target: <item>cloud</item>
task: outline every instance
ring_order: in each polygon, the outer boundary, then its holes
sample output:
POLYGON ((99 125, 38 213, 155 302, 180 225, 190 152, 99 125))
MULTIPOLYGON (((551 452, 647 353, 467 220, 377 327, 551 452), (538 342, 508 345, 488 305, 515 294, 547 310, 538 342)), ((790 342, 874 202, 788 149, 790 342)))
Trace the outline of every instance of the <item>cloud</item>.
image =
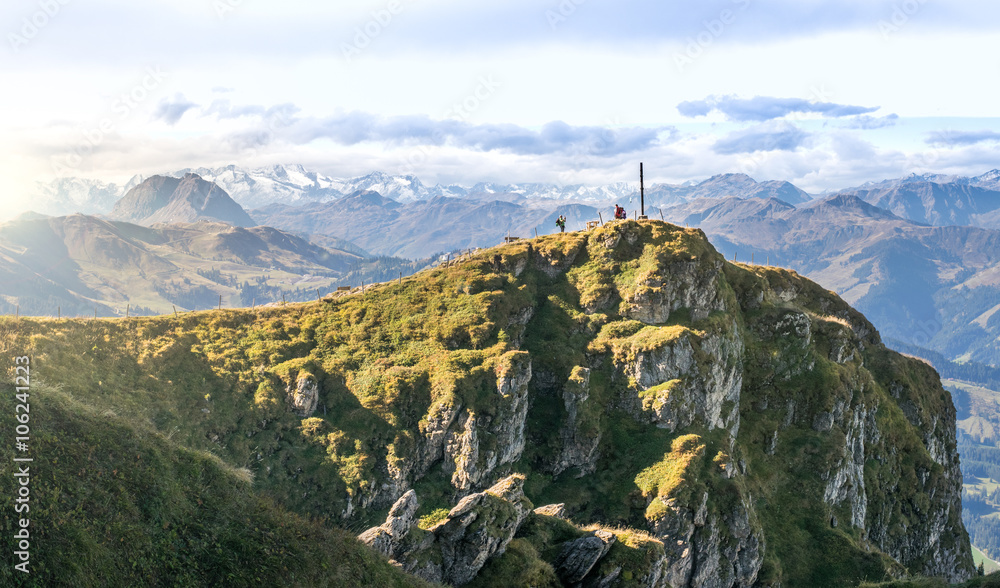
POLYGON ((614 128, 598 126, 574 126, 561 121, 549 122, 537 130, 513 124, 475 124, 456 119, 433 119, 425 115, 410 115, 386 117, 367 112, 355 111, 324 117, 297 117, 298 108, 290 104, 266 108, 259 106, 234 107, 227 101, 215 101, 204 113, 221 118, 259 117, 259 125, 231 136, 231 143, 259 147, 273 140, 280 140, 301 145, 324 139, 348 146, 366 142, 376 142, 394 146, 403 145, 448 146, 484 152, 501 152, 519 155, 572 154, 606 157, 639 151, 670 141, 677 133, 674 127, 640 127, 614 128))
POLYGON ((247 117, 258 117, 268 121, 279 119, 291 121, 300 110, 294 103, 284 103, 266 107, 259 105, 250 105, 234 106, 229 99, 216 99, 202 111, 204 116, 214 116, 220 119, 235 119, 247 117))
POLYGON ((173 125, 177 123, 186 112, 199 105, 189 101, 181 94, 177 94, 171 99, 162 99, 153 114, 153 120, 162 120, 169 125, 173 125))
POLYGON ((715 142, 711 150, 718 154, 727 155, 760 151, 793 151, 804 144, 811 135, 792 124, 785 122, 775 124, 763 124, 743 130, 733 132, 715 142))
POLYGON ((881 117, 875 117, 868 115, 860 115, 850 119, 843 125, 844 128, 866 130, 872 130, 894 126, 898 123, 899 116, 894 113, 881 117))
MULTIPOLYGON (((233 0, 141 3, 108 0, 74 4, 73 10, 62 10, 52 20, 61 30, 31 47, 32 54, 42 53, 55 64, 157 62, 169 54, 172 64, 204 62, 205 55, 247 57, 251 60, 329 53, 339 55, 341 43, 349 43, 368 26, 380 34, 371 44, 371 51, 389 50, 409 56, 414 50, 491 52, 497 49, 554 40, 618 46, 624 43, 676 42, 683 44, 709 33, 715 44, 782 40, 844 31, 877 32, 879 21, 891 21, 905 3, 900 0, 853 0, 849 2, 805 2, 794 0, 723 0, 718 2, 682 3, 642 0, 607 2, 575 0, 511 0, 494 3, 450 1, 397 3, 403 7, 389 20, 386 1, 320 3, 313 0, 290 0, 282 3, 244 2, 233 0), (157 22, 156 31, 133 23, 157 22), (231 9, 220 13, 220 5, 231 9)), ((935 30, 996 30, 1000 19, 1000 4, 983 0, 952 0, 948 2, 919 2, 918 13, 906 12, 908 29, 935 30)), ((37 9, 32 2, 0 14, 0 29, 9 32, 19 31, 23 20, 37 9)))
POLYGON ((793 113, 818 113, 832 118, 866 114, 877 111, 879 107, 867 107, 837 104, 828 102, 813 102, 798 98, 782 98, 758 96, 748 99, 739 98, 735 96, 710 96, 703 100, 687 101, 677 104, 677 109, 683 116, 690 117, 704 116, 716 110, 731 120, 741 122, 761 122, 780 118, 793 113))
POLYGON ((1000 132, 985 130, 981 131, 940 131, 929 133, 925 141, 927 144, 935 146, 965 146, 985 142, 1000 142, 1000 132))

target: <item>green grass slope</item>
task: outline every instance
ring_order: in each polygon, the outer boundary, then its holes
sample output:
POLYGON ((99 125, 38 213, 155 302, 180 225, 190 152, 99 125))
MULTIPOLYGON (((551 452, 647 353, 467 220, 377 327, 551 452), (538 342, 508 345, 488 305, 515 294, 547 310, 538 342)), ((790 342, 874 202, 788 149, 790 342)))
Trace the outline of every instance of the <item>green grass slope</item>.
MULTIPOLYGON (((324 528, 256 495, 248 472, 235 470, 210 453, 186 449, 154 432, 132 424, 109 411, 98 412, 56 389, 37 384, 31 391, 30 491, 29 510, 20 515, 30 519, 29 575, 13 569, 14 535, 20 527, 14 515, 14 477, 3 475, 0 528, 7 565, 0 567, 0 585, 44 587, 136 586, 418 586, 424 583, 399 571, 343 530, 324 528)), ((15 435, 10 418, 0 423, 0 436, 9 441, 15 435)), ((14 414, 13 396, 4 394, 0 403, 3 414, 14 414)), ((11 443, 2 444, 0 459, 9 464, 15 456, 11 443)))

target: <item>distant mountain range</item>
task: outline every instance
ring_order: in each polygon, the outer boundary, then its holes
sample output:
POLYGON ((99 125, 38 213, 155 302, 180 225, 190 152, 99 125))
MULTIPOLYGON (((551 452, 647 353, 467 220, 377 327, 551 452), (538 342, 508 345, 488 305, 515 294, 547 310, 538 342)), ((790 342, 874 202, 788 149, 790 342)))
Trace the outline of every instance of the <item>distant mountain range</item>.
MULTIPOLYGON (((487 201, 496 200, 530 205, 548 201, 581 203, 596 207, 621 204, 631 211, 639 207, 639 182, 620 182, 597 186, 563 185, 548 183, 510 183, 482 182, 469 186, 455 184, 427 186, 413 175, 392 175, 377 171, 361 176, 338 179, 298 165, 276 165, 259 168, 246 168, 230 165, 216 168, 189 168, 161 174, 180 179, 190 172, 216 184, 247 210, 275 204, 296 205, 331 202, 361 191, 375 191, 383 197, 403 203, 433 200, 440 197, 487 201)), ((937 225, 958 224, 1000 228, 1000 213, 996 212, 1000 196, 1000 169, 979 176, 967 177, 929 174, 869 183, 835 192, 854 195, 911 220, 937 225)), ((756 181, 742 172, 717 175, 703 181, 678 184, 648 184, 645 191, 646 205, 650 209, 674 206, 701 198, 775 198, 794 205, 804 204, 818 198, 785 181, 756 181)), ((74 213, 107 214, 118 199, 148 178, 137 175, 121 186, 88 179, 64 178, 39 186, 34 198, 35 210, 44 214, 61 215, 74 213)))
POLYGON ((702 198, 727 198, 732 197, 741 199, 754 198, 775 198, 795 205, 809 202, 812 197, 804 191, 785 181, 773 181, 757 182, 748 175, 740 173, 715 175, 704 182, 674 185, 670 184, 655 184, 646 193, 646 206, 671 206, 702 198))
POLYGON ((770 263, 792 268, 837 292, 872 320, 886 338, 938 351, 951 358, 960 358, 1000 365, 1000 230, 973 227, 934 227, 907 220, 851 195, 840 194, 797 208, 775 199, 702 199, 663 210, 667 220, 702 228, 722 253, 743 262, 770 263))
POLYGON ((129 190, 142 181, 142 176, 134 176, 129 182, 120 186, 114 183, 108 183, 97 180, 78 178, 59 178, 49 183, 38 182, 35 193, 31 195, 32 205, 35 212, 47 215, 62 215, 79 213, 86 214, 102 214, 110 212, 116 202, 129 190))
POLYGON ((204 221, 191 224, 156 225, 155 229, 78 214, 64 217, 27 218, 0 225, 0 283, 4 283, 0 305, 1 313, 43 314, 119 316, 125 314, 127 304, 133 314, 167 313, 175 306, 180 310, 212 308, 218 305, 220 294, 226 307, 280 301, 284 292, 290 298, 315 298, 317 287, 325 293, 340 283, 338 279, 362 259, 353 253, 322 248, 294 235, 268 227, 242 228, 204 221))
MULTIPOLYGON (((462 249, 493 246, 502 242, 507 235, 525 237, 556 232, 555 220, 561 214, 567 216, 569 229, 581 228, 587 220, 598 217, 598 210, 588 205, 544 202, 545 206, 530 206, 510 201, 438 197, 429 200, 403 203, 384 197, 374 191, 360 191, 333 202, 304 204, 299 206, 275 204, 249 211, 257 223, 301 234, 333 236, 356 244, 372 254, 416 258, 462 249)), ((610 218, 610 207, 603 211, 604 218, 610 218)))
MULTIPOLYGON (((564 185, 549 183, 509 183, 482 182, 469 186, 455 184, 427 186, 413 175, 392 175, 377 171, 351 178, 336 178, 296 165, 277 165, 260 168, 246 168, 231 165, 217 168, 189 168, 160 174, 180 179, 190 172, 217 184, 245 209, 259 208, 271 204, 295 205, 311 202, 327 202, 339 199, 359 191, 375 191, 384 197, 404 203, 430 200, 440 197, 521 202, 546 200, 569 201, 605 205, 619 203, 631 209, 639 205, 639 182, 619 182, 596 186, 578 184, 564 185)), ((809 201, 810 195, 789 183, 777 181, 757 182, 745 174, 722 174, 701 182, 689 182, 682 184, 650 184, 646 186, 647 206, 667 206, 702 197, 775 197, 794 204, 809 201)), ((122 186, 90 179, 64 178, 39 186, 34 197, 36 211, 46 214, 59 215, 81 212, 91 214, 109 213, 117 200, 148 178, 137 174, 122 186)))
POLYGON ((891 211, 897 215, 907 219, 936 226, 958 225, 1000 228, 1000 170, 994 170, 983 175, 971 178, 939 175, 915 175, 905 178, 866 184, 857 188, 846 190, 839 193, 856 196, 869 203, 891 211))

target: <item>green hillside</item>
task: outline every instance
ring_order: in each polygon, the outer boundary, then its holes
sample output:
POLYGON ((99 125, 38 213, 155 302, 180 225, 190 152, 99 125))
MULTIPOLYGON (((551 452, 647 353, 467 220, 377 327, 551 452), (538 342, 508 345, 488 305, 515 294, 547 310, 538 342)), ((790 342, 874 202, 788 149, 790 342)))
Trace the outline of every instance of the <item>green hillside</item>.
MULTIPOLYGON (((403 519, 405 492, 414 489, 417 503, 409 538, 386 547, 406 569, 432 579, 461 577, 447 558, 481 548, 479 585, 565 585, 573 575, 621 586, 697 584, 712 576, 723 585, 842 586, 912 574, 968 579, 973 558, 962 522, 953 405, 932 368, 885 349, 871 324, 832 293, 786 270, 726 263, 700 232, 662 223, 626 221, 587 232, 554 235, 480 252, 461 262, 356 294, 278 308, 212 311, 126 320, 2 320, 0 337, 6 356, 31 355, 33 382, 39 383, 39 427, 50 417, 52 441, 42 445, 53 489, 86 502, 79 509, 80 541, 49 549, 53 571, 73 557, 83 578, 99 576, 120 565, 156 563, 166 572, 199 564, 188 578, 210 583, 209 568, 312 584, 331 574, 389 573, 370 552, 344 571, 322 555, 343 533, 403 519), (473 494, 490 517, 466 530, 483 544, 449 544, 463 509, 447 510, 473 494), (600 539, 606 548, 588 567, 567 571, 567 549, 600 539), (178 520, 200 525, 177 532, 195 547, 179 555, 170 551, 178 520), (564 518, 523 511, 529 505, 564 504, 564 518), (77 557, 94 549, 91 529, 104 532, 101 557, 77 557), (178 458, 144 458, 143 442, 178 458), (203 517, 197 500, 211 499, 216 519, 203 517), (77 427, 83 440, 64 444, 62 430, 77 427), (283 557, 318 542, 319 555, 283 557), (112 510, 128 516, 120 525, 105 521, 112 510), (88 488, 113 483, 108 499, 88 488), (80 448, 104 448, 97 458, 80 448)), ((37 524, 52 530, 67 511, 53 501, 37 524)))
MULTIPOLYGON (((344 531, 313 523, 254 493, 251 473, 235 469, 211 453, 184 448, 160 434, 108 411, 97 411, 58 388, 38 383, 31 388, 30 485, 29 511, 18 516, 30 519, 29 576, 14 569, 11 563, 0 568, 0 586, 226 586, 247 585, 320 586, 414 586, 421 582, 400 572, 344 531)), ((9 555, 18 550, 13 537, 19 528, 16 517, 6 516, 1 521, 3 550, 9 555)), ((4 476, 2 510, 14 514, 14 491, 10 476, 4 476)), ((3 443, 0 455, 6 464, 26 454, 14 454, 12 443, 3 443)), ((4 394, 0 406, 6 415, 14 414, 15 396, 4 394)), ((0 431, 6 440, 15 436, 11 419, 5 419, 0 431)))

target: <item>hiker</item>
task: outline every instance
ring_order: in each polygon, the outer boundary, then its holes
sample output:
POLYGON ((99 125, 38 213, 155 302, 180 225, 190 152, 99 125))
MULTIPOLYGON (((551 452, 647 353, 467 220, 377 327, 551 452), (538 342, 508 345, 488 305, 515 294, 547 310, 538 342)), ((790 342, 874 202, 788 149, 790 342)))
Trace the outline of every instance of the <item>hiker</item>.
POLYGON ((624 208, 616 204, 615 207, 615 220, 626 220, 626 212, 624 208))
POLYGON ((560 215, 556 220, 555 223, 560 229, 560 231, 562 234, 565 230, 566 220, 564 216, 560 215))

